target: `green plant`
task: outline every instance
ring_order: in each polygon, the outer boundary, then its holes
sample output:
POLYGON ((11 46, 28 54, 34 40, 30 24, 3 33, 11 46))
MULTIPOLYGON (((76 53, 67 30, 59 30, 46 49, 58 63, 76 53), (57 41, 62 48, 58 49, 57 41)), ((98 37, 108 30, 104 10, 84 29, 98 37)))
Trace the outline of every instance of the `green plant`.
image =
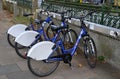
POLYGON ((16 16, 14 19, 15 22, 17 23, 28 24, 29 23, 29 19, 27 17, 21 16, 16 16))
POLYGON ((101 56, 103 55, 99 56, 98 57, 98 61, 105 61, 105 56, 101 56))

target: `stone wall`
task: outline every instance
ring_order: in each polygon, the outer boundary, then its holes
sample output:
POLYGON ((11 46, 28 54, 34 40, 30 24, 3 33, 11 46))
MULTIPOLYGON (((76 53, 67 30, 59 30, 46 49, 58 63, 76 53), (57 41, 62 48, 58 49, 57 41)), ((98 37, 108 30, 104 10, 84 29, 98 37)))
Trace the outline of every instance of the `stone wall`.
POLYGON ((18 6, 16 1, 8 0, 2 0, 3 4, 3 9, 5 9, 14 14, 14 16, 23 15, 23 13, 32 13, 32 9, 27 7, 19 6, 18 6))

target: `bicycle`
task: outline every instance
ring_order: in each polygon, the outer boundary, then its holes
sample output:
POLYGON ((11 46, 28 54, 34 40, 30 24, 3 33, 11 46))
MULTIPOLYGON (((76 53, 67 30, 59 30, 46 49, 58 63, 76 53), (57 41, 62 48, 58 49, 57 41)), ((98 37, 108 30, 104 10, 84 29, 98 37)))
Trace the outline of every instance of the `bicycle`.
MULTIPOLYGON (((68 39, 70 43, 67 43, 65 44, 66 46, 65 45, 66 49, 67 49, 73 46, 76 41, 78 36, 76 32, 72 29, 69 27, 68 23, 68 19, 71 19, 71 16, 67 17, 65 17, 65 14, 72 11, 73 10, 67 10, 65 11, 60 12, 56 11, 55 12, 60 14, 61 16, 61 27, 67 27, 67 28, 62 30, 62 34, 66 34, 65 33, 67 30, 68 34, 66 39, 68 39), (74 39, 73 40, 73 38, 74 38, 74 39)), ((47 34, 48 38, 52 38, 55 34, 55 30, 54 32, 51 28, 52 27, 48 27, 46 30, 46 36, 47 34)))
MULTIPOLYGON (((32 30, 37 31, 38 29, 39 28, 35 29, 32 18, 29 19, 30 21, 30 22, 28 26, 27 26, 23 24, 18 24, 14 25, 10 28, 8 29, 7 34, 7 39, 9 44, 14 48, 15 48, 15 41, 14 41, 16 37, 20 35, 22 33, 28 30, 32 30)), ((38 25, 42 23, 43 21, 42 19, 41 21, 41 17, 39 21, 39 19, 35 19, 35 23, 38 25)), ((33 16, 33 14, 31 13, 29 14, 23 14, 24 17, 28 17, 29 18, 29 16, 33 16)), ((46 22, 50 22, 52 20, 50 18, 52 17, 47 17, 46 22)), ((45 11, 46 11, 48 14, 47 9, 50 7, 48 6, 45 11)), ((42 12, 45 12, 41 10, 40 13, 41 16, 42 12)), ((20 46, 20 48, 21 48, 21 47, 20 46)))
MULTIPOLYGON (((27 56, 28 56, 27 60, 27 64, 30 71, 35 75, 41 77, 47 76, 54 72, 57 68, 60 62, 60 61, 64 61, 62 62, 69 64, 70 67, 71 65, 72 56, 74 55, 79 43, 81 40, 82 39, 83 39, 84 47, 84 54, 87 60, 88 64, 91 68, 95 68, 97 60, 97 52, 96 47, 94 41, 90 36, 87 31, 87 30, 86 26, 84 22, 84 18, 88 16, 88 15, 92 15, 93 12, 91 12, 89 13, 85 16, 78 18, 76 19, 80 19, 81 25, 80 27, 81 29, 80 33, 74 46, 70 49, 67 49, 67 51, 64 47, 62 39, 58 41, 55 43, 48 41, 46 41, 40 42, 33 46, 28 52, 27 56), (41 52, 43 53, 40 53, 41 52)), ((67 34, 67 32, 63 38, 64 40, 65 38, 67 34)))
MULTIPOLYGON (((31 30, 35 30, 34 26, 32 24, 32 20, 30 20, 30 24, 27 26, 23 24, 18 24, 14 25, 10 28, 8 29, 7 36, 8 43, 13 47, 15 47, 15 41, 14 43, 15 38, 23 32, 31 29, 31 30)), ((22 16, 27 17, 32 16, 34 14, 25 14, 22 16)), ((38 24, 38 22, 39 21, 35 20, 35 23, 38 24)))
MULTIPOLYGON (((38 41, 42 41, 42 39, 43 38, 39 37, 43 35, 44 39, 47 40, 48 40, 46 35, 45 34, 44 28, 47 23, 49 24, 48 27, 52 24, 53 24, 51 16, 49 16, 44 20, 43 20, 39 23, 39 22, 38 20, 37 24, 41 24, 40 26, 42 27, 38 27, 40 28, 36 30, 33 28, 33 24, 31 22, 30 26, 32 27, 31 30, 32 28, 31 32, 29 29, 31 28, 25 28, 30 31, 26 31, 17 36, 15 40, 15 47, 14 47, 17 54, 19 56, 25 59, 26 59, 26 49, 27 50, 38 41), (25 40, 28 38, 27 36, 29 35, 30 40, 29 38, 30 41, 31 38, 36 38, 31 40, 33 41, 28 42, 30 43, 26 45, 25 46, 26 43, 25 42, 29 40, 27 40, 25 40), (23 49, 19 49, 19 45, 24 46, 24 48, 23 49), (30 36, 31 33, 33 35, 30 36), (26 37, 26 39, 25 39, 24 37, 26 37), (25 52, 23 52, 24 50, 25 52), (23 40, 25 41, 22 41, 23 40)), ((43 14, 41 13, 45 11, 40 11, 40 14, 43 14)))
MULTIPOLYGON (((71 41, 72 44, 75 39, 76 42, 77 36, 77 35, 75 31, 71 29, 68 29, 68 26, 63 25, 62 27, 55 26, 54 23, 53 23, 51 18, 49 18, 49 22, 50 20, 51 22, 49 24, 48 29, 51 25, 51 29, 55 32, 56 32, 54 37, 50 38, 49 39, 45 32, 44 27, 45 29, 45 24, 43 23, 47 23, 46 22, 48 19, 48 18, 45 20, 46 21, 41 24, 42 25, 40 29, 39 29, 37 34, 36 32, 32 32, 32 35, 34 33, 34 37, 33 35, 32 38, 33 40, 27 45, 23 44, 23 42, 29 41, 25 39, 24 39, 25 35, 28 35, 29 33, 29 37, 31 32, 28 31, 23 33, 17 37, 15 41, 16 41, 15 46, 15 50, 18 55, 23 58, 26 59, 26 53, 27 55, 26 51, 35 44, 39 41, 46 40, 52 41, 55 42, 55 41, 60 39, 62 36, 63 35, 66 33, 62 33, 66 31, 67 32, 69 33, 67 34, 73 35, 71 36, 70 37, 72 38, 67 39, 71 41), (24 49, 20 49, 18 48, 18 44, 20 44, 24 46, 26 47, 24 49), (64 30, 61 28, 64 28, 68 30, 64 30), (20 40, 24 40, 25 41, 18 41, 20 40), (57 29, 61 30, 59 31, 55 29, 57 29), (58 35, 59 35, 59 39, 58 36, 58 35), (73 36, 74 36, 75 37, 71 37, 73 36), (60 35, 58 34, 60 34, 62 35, 60 35)), ((67 19, 70 17, 65 18, 67 19)))

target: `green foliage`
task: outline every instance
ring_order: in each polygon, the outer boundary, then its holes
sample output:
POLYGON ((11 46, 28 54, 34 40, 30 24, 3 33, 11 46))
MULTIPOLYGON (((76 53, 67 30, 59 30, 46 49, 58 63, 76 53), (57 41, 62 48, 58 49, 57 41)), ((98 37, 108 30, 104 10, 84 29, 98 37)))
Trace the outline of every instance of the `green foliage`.
POLYGON ((98 61, 105 61, 105 56, 98 56, 98 61))
POLYGON ((27 17, 21 16, 16 16, 14 19, 14 20, 16 23, 27 24, 29 23, 29 19, 27 17))

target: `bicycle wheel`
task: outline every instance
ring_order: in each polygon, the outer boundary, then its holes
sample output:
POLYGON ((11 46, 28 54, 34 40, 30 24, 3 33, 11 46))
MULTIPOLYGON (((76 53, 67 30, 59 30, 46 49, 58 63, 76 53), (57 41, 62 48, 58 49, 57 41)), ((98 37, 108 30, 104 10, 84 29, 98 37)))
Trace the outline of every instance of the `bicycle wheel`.
POLYGON ((15 37, 14 37, 9 34, 7 34, 7 39, 9 44, 13 47, 15 47, 15 37))
MULTIPOLYGON (((7 34, 7 39, 9 44, 14 48, 15 48, 15 37, 14 37, 9 34, 7 34)), ((25 47, 23 45, 22 47, 19 43, 18 48, 21 49, 25 47)))
POLYGON ((53 38, 55 36, 55 32, 52 31, 50 26, 48 26, 48 28, 46 30, 46 34, 49 39, 53 38))
MULTIPOLYGON (((24 48, 20 49, 19 48, 20 43, 19 45, 16 41, 15 44, 15 50, 18 56, 19 56, 24 59, 28 58, 26 56, 28 51, 30 47, 25 47, 24 45, 24 48)), ((36 41, 33 45, 37 43, 38 42, 42 41, 42 38, 40 36, 38 40, 36 40, 36 41)))
POLYGON ((95 44, 93 39, 89 36, 85 36, 84 39, 84 54, 87 60, 88 64, 91 68, 95 68, 97 61, 97 53, 95 44))
MULTIPOLYGON (((40 60, 38 61, 33 59, 29 57, 27 59, 28 61, 27 62, 29 70, 35 75, 41 77, 47 76, 54 72, 57 68, 60 62, 58 61, 50 61, 50 62, 46 60, 40 60)), ((55 56, 59 54, 56 50, 52 56, 55 56)), ((43 51, 43 53, 44 53, 44 52, 43 51)))
POLYGON ((70 29, 68 29, 65 34, 64 37, 63 42, 65 49, 69 49, 73 47, 76 41, 78 36, 77 35, 77 34, 74 30, 70 29))
POLYGON ((15 44, 15 50, 18 56, 22 57, 20 58, 26 59, 27 57, 26 56, 29 49, 28 47, 24 47, 23 49, 19 49, 19 45, 16 41, 15 44))

